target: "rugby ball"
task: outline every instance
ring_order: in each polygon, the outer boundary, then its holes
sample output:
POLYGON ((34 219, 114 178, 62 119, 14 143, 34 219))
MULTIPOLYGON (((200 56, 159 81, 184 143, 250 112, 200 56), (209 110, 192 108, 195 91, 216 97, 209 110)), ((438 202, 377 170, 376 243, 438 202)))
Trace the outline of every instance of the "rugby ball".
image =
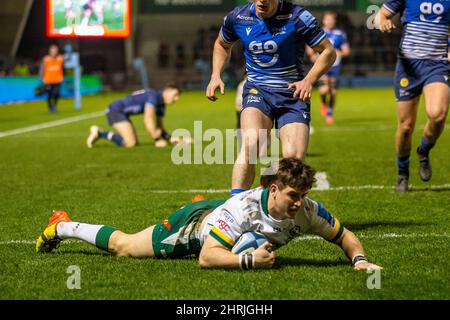
POLYGON ((250 231, 242 234, 238 239, 232 248, 232 252, 236 254, 245 253, 249 253, 253 251, 259 247, 267 241, 266 237, 260 233, 250 231))

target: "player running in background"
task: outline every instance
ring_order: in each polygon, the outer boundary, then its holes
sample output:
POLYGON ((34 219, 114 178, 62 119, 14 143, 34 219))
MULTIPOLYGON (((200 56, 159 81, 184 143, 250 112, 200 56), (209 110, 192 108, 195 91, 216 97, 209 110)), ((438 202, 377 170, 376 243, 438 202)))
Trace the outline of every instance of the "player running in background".
POLYGON ((98 126, 92 126, 87 141, 87 147, 92 148, 97 140, 101 138, 107 139, 115 143, 119 146, 123 146, 129 148, 137 145, 138 141, 135 129, 129 117, 134 115, 143 114, 145 127, 148 132, 155 140, 155 146, 160 147, 165 147, 169 144, 188 143, 189 141, 173 137, 166 131, 163 123, 163 119, 166 109, 166 105, 174 104, 179 98, 181 91, 180 87, 174 83, 168 83, 161 92, 153 89, 138 91, 130 95, 111 103, 106 110, 108 122, 117 132, 102 131, 98 126))
POLYGON ((421 143, 416 151, 419 159, 419 176, 424 181, 429 181, 433 175, 429 156, 430 150, 434 147, 444 128, 449 106, 449 79, 448 40, 450 21, 450 1, 430 0, 426 1, 412 0, 392 0, 384 3, 379 15, 380 31, 385 32, 391 32, 396 27, 391 18, 397 14, 401 14, 403 27, 403 36, 401 41, 395 79, 395 89, 397 101, 398 125, 396 137, 396 146, 398 173, 396 192, 407 192, 409 188, 409 170, 412 136, 415 126, 420 97, 423 92, 425 99, 425 106, 428 120, 423 132, 421 143))
MULTIPOLYGON (((327 124, 334 124, 334 118, 333 118, 336 102, 337 91, 339 83, 339 78, 341 70, 342 60, 350 55, 351 51, 349 43, 348 43, 346 34, 341 30, 336 28, 337 13, 328 11, 324 13, 323 20, 323 28, 328 38, 333 45, 336 51, 337 58, 331 69, 319 80, 319 91, 321 99, 321 106, 320 111, 322 116, 325 117, 327 124)), ((317 54, 312 49, 308 47, 307 50, 310 60, 314 63, 317 58, 317 54)))
POLYGON ((73 222, 64 211, 55 211, 50 219, 50 223, 38 238, 36 244, 36 252, 49 252, 56 248, 62 240, 70 238, 80 239, 118 256, 160 258, 177 258, 197 254, 201 268, 271 268, 276 260, 274 250, 305 234, 316 234, 331 242, 340 246, 356 270, 382 268, 367 261, 362 245, 356 236, 347 229, 320 204, 306 197, 314 182, 315 171, 299 159, 291 158, 281 160, 275 175, 270 178, 267 188, 252 189, 228 200, 205 200, 186 205, 161 222, 135 234, 126 234, 112 227, 73 222), (231 250, 237 239, 248 230, 262 233, 270 242, 266 242, 252 253, 234 254, 231 250))
POLYGON ((243 102, 243 109, 241 113, 242 147, 233 168, 231 197, 250 188, 255 178, 255 161, 250 160, 251 150, 258 150, 258 146, 265 145, 259 138, 267 140, 274 122, 279 130, 283 157, 296 157, 303 160, 306 153, 309 137, 310 113, 310 101, 313 84, 331 67, 335 60, 337 54, 316 20, 304 7, 280 0, 253 0, 253 3, 236 8, 226 16, 218 37, 214 46, 212 76, 205 95, 212 101, 217 101, 216 90, 224 94, 224 85, 221 75, 226 62, 230 56, 233 43, 240 39, 243 43, 246 60, 247 81, 244 87, 243 102), (303 59, 305 51, 305 43, 321 55, 306 76, 303 70, 303 59), (265 136, 261 137, 261 131, 265 136))

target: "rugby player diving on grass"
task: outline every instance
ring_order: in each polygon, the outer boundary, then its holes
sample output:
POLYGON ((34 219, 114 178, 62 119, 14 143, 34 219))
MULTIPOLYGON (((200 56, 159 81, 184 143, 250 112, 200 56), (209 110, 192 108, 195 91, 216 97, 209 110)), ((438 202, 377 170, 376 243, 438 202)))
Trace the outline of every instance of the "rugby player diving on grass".
POLYGON ((145 128, 154 139, 156 147, 165 147, 171 144, 190 143, 190 139, 184 139, 173 137, 164 127, 163 120, 166 110, 166 106, 177 102, 181 93, 181 89, 176 83, 170 82, 160 91, 151 89, 138 91, 130 95, 111 103, 106 110, 106 114, 108 122, 117 132, 110 132, 101 130, 98 126, 92 126, 87 141, 87 147, 92 148, 97 140, 104 138, 113 142, 119 146, 123 146, 129 148, 134 147, 138 144, 138 140, 135 128, 130 120, 130 116, 143 114, 145 128))
POLYGON ((71 238, 80 239, 114 255, 141 258, 178 258, 191 255, 198 255, 200 267, 205 268, 243 269, 262 268, 272 268, 276 259, 275 250, 296 238, 306 234, 315 234, 339 246, 350 260, 356 270, 382 268, 367 261, 362 245, 358 238, 326 210, 323 205, 306 197, 314 182, 315 170, 297 158, 288 158, 280 161, 276 173, 270 176, 264 176, 263 186, 240 194, 228 200, 205 200, 187 204, 159 223, 135 234, 127 234, 109 226, 88 224, 72 221, 64 211, 54 211, 49 223, 37 240, 36 245, 36 252, 48 253, 57 248, 61 241, 71 238), (241 235, 249 230, 262 234, 268 241, 252 252, 236 254, 230 251, 241 235))

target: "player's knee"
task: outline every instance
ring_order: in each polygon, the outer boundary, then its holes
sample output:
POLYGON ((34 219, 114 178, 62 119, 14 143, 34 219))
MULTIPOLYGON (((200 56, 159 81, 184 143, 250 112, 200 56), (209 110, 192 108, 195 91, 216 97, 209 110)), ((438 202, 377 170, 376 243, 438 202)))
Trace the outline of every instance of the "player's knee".
POLYGON ((440 124, 444 123, 446 120, 447 115, 447 111, 445 110, 436 110, 438 111, 430 112, 428 115, 429 120, 435 123, 440 124))
POLYGON ((258 135, 249 133, 246 133, 243 137, 243 143, 240 152, 241 156, 243 156, 247 157, 253 153, 257 153, 258 152, 258 148, 259 142, 258 135))
POLYGON ((125 140, 124 145, 127 148, 132 148, 136 146, 137 145, 137 141, 136 140, 128 139, 129 140, 125 140))
POLYGON ((132 250, 132 244, 129 236, 123 233, 118 237, 117 237, 113 244, 110 247, 110 249, 115 255, 120 256, 131 256, 132 250))
POLYGON ((399 128, 398 128, 400 132, 404 135, 410 135, 413 133, 414 129, 414 123, 410 121, 403 121, 399 123, 399 128))
POLYGON ((327 92, 328 94, 329 89, 327 85, 324 85, 319 88, 319 93, 322 95, 326 94, 327 92))

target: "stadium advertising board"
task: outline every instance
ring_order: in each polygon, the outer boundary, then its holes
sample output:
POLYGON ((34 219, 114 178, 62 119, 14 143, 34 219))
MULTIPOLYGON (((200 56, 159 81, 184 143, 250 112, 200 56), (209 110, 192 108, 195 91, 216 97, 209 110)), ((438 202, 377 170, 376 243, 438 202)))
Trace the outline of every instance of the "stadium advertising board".
POLYGON ((131 0, 47 0, 46 4, 47 16, 47 37, 87 37, 110 38, 126 38, 130 36, 131 28, 131 0))

